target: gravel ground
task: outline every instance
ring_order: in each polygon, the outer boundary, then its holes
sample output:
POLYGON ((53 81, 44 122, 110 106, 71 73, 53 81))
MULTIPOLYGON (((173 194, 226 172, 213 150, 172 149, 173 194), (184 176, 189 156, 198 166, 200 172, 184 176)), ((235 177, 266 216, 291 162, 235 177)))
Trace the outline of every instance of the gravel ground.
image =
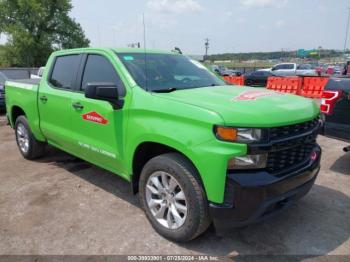
POLYGON ((0 254, 69 254, 73 255, 124 254, 202 254, 219 256, 257 254, 287 254, 309 256, 318 256, 327 254, 350 255, 350 154, 343 153, 342 149, 347 143, 319 136, 319 142, 323 149, 322 169, 314 187, 309 194, 285 212, 263 223, 253 225, 234 231, 230 237, 218 238, 212 227, 200 238, 186 244, 177 244, 164 239, 153 230, 139 206, 138 199, 130 193, 129 184, 117 176, 73 157, 51 147, 44 158, 33 162, 24 160, 16 147, 13 130, 6 126, 2 115, 0 124, 0 254))

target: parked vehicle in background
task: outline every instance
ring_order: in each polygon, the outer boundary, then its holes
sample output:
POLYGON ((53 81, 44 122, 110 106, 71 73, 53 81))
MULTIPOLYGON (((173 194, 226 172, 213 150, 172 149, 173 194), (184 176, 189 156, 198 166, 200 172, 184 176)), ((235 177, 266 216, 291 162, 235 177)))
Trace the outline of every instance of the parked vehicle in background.
MULTIPOLYGON (((324 90, 321 105, 321 111, 323 114, 323 126, 321 130, 321 133, 327 136, 335 138, 346 141, 350 143, 350 77, 340 77, 336 78, 330 78, 324 90)), ((350 150, 349 146, 343 150, 348 151, 350 150)))
POLYGON ((37 74, 31 74, 30 78, 33 79, 40 79, 42 77, 45 67, 40 67, 38 70, 37 74))
POLYGON ((297 96, 252 88, 227 85, 200 63, 178 53, 155 50, 125 48, 119 49, 86 48, 58 51, 51 55, 41 80, 6 81, 7 113, 11 125, 14 129, 19 150, 25 159, 33 159, 43 156, 46 143, 54 146, 121 176, 130 183, 135 193, 139 192, 140 203, 154 229, 164 237, 177 241, 188 241, 202 234, 212 222, 219 233, 227 232, 228 228, 239 227, 265 219, 287 207, 307 193, 313 185, 320 169, 321 149, 316 142, 319 126, 319 108, 313 100, 297 96))
POLYGON ((335 67, 333 66, 328 66, 325 73, 328 75, 334 75, 335 73, 335 67))
POLYGON ((6 75, 4 73, 0 72, 0 110, 5 109, 5 83, 8 79, 6 75))
POLYGON ((241 72, 237 70, 229 69, 227 67, 220 65, 212 65, 212 70, 219 74, 221 76, 241 76, 242 74, 241 72))
POLYGON ((256 71, 255 71, 245 74, 244 78, 245 80, 245 85, 248 86, 266 86, 267 84, 268 77, 273 75, 273 73, 265 70, 258 70, 256 71))
POLYGON ((342 74, 342 70, 343 70, 342 66, 335 66, 333 67, 334 75, 341 75, 342 74))
POLYGON ((315 69, 312 65, 308 64, 301 64, 299 65, 295 63, 280 63, 282 64, 278 64, 271 68, 271 71, 274 75, 279 76, 313 76, 317 75, 315 69))

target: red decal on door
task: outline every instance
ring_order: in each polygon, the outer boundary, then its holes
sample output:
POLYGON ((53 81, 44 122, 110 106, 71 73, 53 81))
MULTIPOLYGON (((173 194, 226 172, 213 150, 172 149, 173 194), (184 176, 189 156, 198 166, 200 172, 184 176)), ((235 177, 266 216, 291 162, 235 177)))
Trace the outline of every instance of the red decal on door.
POLYGON ((283 95, 283 94, 275 92, 271 92, 255 90, 248 90, 250 91, 246 91, 242 92, 239 96, 233 98, 232 101, 248 101, 257 100, 258 98, 265 97, 278 96, 283 95))
POLYGON ((92 112, 90 112, 82 115, 82 116, 84 120, 93 122, 105 125, 109 122, 108 119, 105 118, 98 113, 94 111, 92 112))

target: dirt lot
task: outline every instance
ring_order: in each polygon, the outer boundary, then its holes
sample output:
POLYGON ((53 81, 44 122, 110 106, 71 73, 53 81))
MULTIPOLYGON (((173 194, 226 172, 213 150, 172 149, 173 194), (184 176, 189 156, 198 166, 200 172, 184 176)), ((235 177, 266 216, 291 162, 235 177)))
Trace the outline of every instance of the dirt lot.
POLYGON ((308 195, 284 213, 264 223, 247 227, 233 232, 231 236, 226 238, 217 237, 212 228, 200 238, 187 244, 178 244, 170 242, 154 232, 139 206, 137 198, 130 193, 128 184, 115 175, 54 149, 48 150, 46 157, 34 162, 24 160, 16 148, 13 131, 5 125, 3 115, 0 126, 0 254, 204 254, 221 256, 243 254, 297 254, 301 255, 350 254, 350 154, 344 154, 341 148, 347 144, 320 136, 319 141, 324 151, 321 172, 316 184, 308 195))

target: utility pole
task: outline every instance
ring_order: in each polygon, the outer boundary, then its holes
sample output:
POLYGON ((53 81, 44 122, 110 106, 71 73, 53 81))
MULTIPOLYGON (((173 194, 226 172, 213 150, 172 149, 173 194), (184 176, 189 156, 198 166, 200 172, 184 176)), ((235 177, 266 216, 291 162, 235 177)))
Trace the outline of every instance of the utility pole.
POLYGON ((344 53, 346 52, 347 46, 348 35, 350 20, 350 8, 348 8, 349 11, 348 16, 346 28, 345 40, 344 47, 344 53))
POLYGON ((209 39, 207 37, 205 40, 205 55, 204 60, 206 60, 208 56, 209 43, 209 39))

